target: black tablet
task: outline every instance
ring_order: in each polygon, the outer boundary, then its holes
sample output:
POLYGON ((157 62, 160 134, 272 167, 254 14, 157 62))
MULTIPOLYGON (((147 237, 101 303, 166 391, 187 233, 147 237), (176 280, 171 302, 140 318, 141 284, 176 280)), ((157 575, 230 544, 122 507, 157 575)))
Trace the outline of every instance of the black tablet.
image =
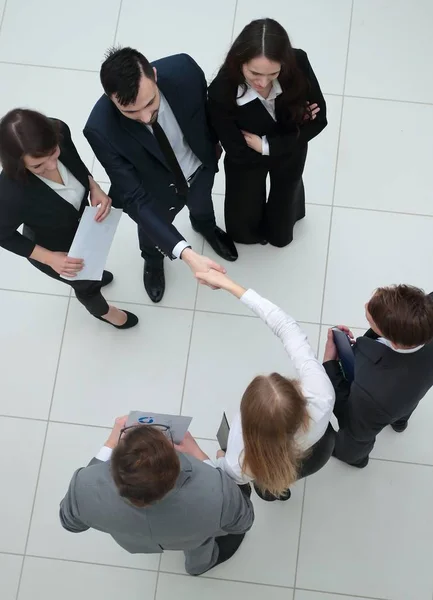
POLYGON ((225 413, 224 412, 220 426, 216 435, 218 441, 221 449, 225 452, 227 451, 228 440, 230 429, 228 421, 225 413))
POLYGON ((340 363, 347 381, 350 383, 354 380, 354 365, 355 359, 353 349, 348 335, 343 331, 337 328, 333 328, 333 336, 337 349, 340 363))

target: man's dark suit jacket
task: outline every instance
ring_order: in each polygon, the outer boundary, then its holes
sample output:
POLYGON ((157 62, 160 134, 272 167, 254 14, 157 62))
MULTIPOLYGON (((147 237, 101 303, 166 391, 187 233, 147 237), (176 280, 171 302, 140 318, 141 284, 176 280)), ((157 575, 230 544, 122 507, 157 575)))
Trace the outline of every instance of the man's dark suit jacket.
MULTIPOLYGON (((185 198, 176 193, 174 177, 165 160, 155 138, 145 125, 123 116, 107 96, 103 95, 94 106, 84 129, 84 134, 107 172, 111 182, 110 195, 115 206, 122 207, 137 222, 158 249, 171 258, 173 249, 183 238, 171 223, 172 218, 185 206, 185 198)), ((183 53, 158 60, 151 64, 157 69, 157 85, 167 100, 191 149, 203 164, 216 172, 217 166, 215 145, 217 141, 208 124, 206 109, 207 84, 203 72, 191 57, 183 53)))
POLYGON ((75 235, 82 213, 87 203, 87 198, 89 190, 89 172, 80 157, 71 138, 69 127, 61 121, 57 121, 60 128, 61 139, 59 144, 61 153, 59 159, 85 188, 85 194, 79 211, 36 176, 27 171, 24 181, 17 181, 9 179, 4 172, 0 174, 0 246, 14 253, 28 258, 32 253, 36 244, 53 251, 68 251, 75 235), (17 230, 23 223, 25 235, 21 235, 17 230))
POLYGON ((433 341, 414 353, 398 353, 376 340, 378 336, 371 329, 362 337, 358 338, 355 347, 355 374, 351 386, 344 377, 338 361, 326 361, 324 367, 336 390, 336 401, 334 409, 340 428, 336 436, 334 456, 345 462, 355 466, 362 466, 374 446, 377 434, 386 426, 399 420, 408 418, 423 397, 433 385, 433 341))

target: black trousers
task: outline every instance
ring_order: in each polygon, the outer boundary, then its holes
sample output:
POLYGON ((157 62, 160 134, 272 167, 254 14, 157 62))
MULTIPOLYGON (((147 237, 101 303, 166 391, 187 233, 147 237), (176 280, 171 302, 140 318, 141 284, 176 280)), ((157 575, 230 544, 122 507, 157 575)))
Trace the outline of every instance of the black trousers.
POLYGON ((103 281, 93 281, 85 280, 77 281, 62 279, 59 274, 50 267, 39 262, 29 259, 29 262, 35 267, 50 277, 67 285, 73 288, 76 297, 91 314, 99 317, 108 313, 109 306, 104 297, 102 296, 101 291, 103 281))
MULTIPOLYGON (((311 448, 309 453, 302 463, 298 475, 298 481, 317 472, 324 467, 331 457, 335 446, 335 431, 329 423, 327 429, 327 430, 320 440, 317 441, 311 448)), ((267 492, 262 492, 256 485, 255 488, 256 492, 264 501, 275 501, 275 496, 266 491, 267 492)), ((284 500, 290 497, 290 490, 287 490, 279 499, 284 500)))
MULTIPOLYGON (((185 199, 185 204, 188 208, 190 212, 190 220, 196 230, 203 234, 207 234, 214 230, 216 224, 212 198, 212 190, 215 174, 212 170, 206 167, 202 167, 193 178, 190 183, 189 191, 185 199)), ((148 264, 158 265, 162 263, 164 258, 160 252, 155 247, 155 245, 138 222, 138 235, 140 248, 142 256, 148 264)), ((167 223, 171 225, 177 213, 167 211, 167 223)))
POLYGON ((246 166, 233 163, 226 155, 224 162, 226 181, 225 208, 225 222, 227 232, 235 242, 250 244, 257 243, 265 239, 274 246, 283 247, 289 244, 293 239, 293 229, 296 222, 305 216, 305 197, 302 176, 307 154, 307 144, 299 147, 295 154, 287 158, 275 159, 264 157, 263 165, 255 166, 246 166), (270 190, 268 199, 266 195, 266 180, 269 173, 270 179, 270 190))

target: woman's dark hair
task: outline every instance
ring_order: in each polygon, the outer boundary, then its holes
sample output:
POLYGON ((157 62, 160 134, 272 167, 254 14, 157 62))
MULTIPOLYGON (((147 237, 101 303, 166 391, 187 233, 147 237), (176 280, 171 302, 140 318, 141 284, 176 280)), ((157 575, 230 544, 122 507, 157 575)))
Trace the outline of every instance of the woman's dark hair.
POLYGON ((23 179, 26 174, 26 168, 23 159, 24 155, 29 155, 33 157, 43 157, 51 155, 59 143, 60 137, 60 132, 57 122, 36 111, 26 109, 16 108, 7 113, 0 121, 0 162, 3 168, 3 172, 10 178, 16 180, 23 179))
POLYGON ((281 64, 281 70, 278 79, 282 87, 284 105, 289 107, 291 117, 299 124, 308 110, 307 106, 309 86, 309 82, 297 65, 295 54, 286 30, 275 20, 268 18, 253 21, 246 26, 234 41, 220 70, 218 76, 226 80, 228 84, 228 91, 231 103, 236 101, 238 85, 243 87, 243 94, 248 90, 242 70, 242 66, 255 58, 263 56, 270 60, 281 64))
POLYGON ((180 472, 180 462, 172 442, 160 430, 148 425, 144 425, 131 428, 126 432, 113 452, 111 459, 111 472, 119 494, 135 506, 142 507, 150 505, 162 499, 174 487, 180 472))
POLYGON ((106 94, 110 97, 114 94, 120 105, 126 106, 135 102, 138 94, 140 82, 143 75, 154 81, 155 75, 152 67, 148 60, 138 51, 129 47, 123 48, 112 48, 107 51, 105 58, 100 70, 100 78, 102 86, 106 94))

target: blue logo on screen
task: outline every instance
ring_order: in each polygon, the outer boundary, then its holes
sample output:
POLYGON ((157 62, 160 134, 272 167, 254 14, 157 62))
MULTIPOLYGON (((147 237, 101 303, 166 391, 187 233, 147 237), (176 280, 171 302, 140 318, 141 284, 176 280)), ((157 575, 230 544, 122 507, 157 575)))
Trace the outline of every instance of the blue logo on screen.
POLYGON ((138 418, 138 422, 142 424, 150 424, 154 423, 154 418, 152 417, 147 417, 143 416, 143 417, 138 418))

